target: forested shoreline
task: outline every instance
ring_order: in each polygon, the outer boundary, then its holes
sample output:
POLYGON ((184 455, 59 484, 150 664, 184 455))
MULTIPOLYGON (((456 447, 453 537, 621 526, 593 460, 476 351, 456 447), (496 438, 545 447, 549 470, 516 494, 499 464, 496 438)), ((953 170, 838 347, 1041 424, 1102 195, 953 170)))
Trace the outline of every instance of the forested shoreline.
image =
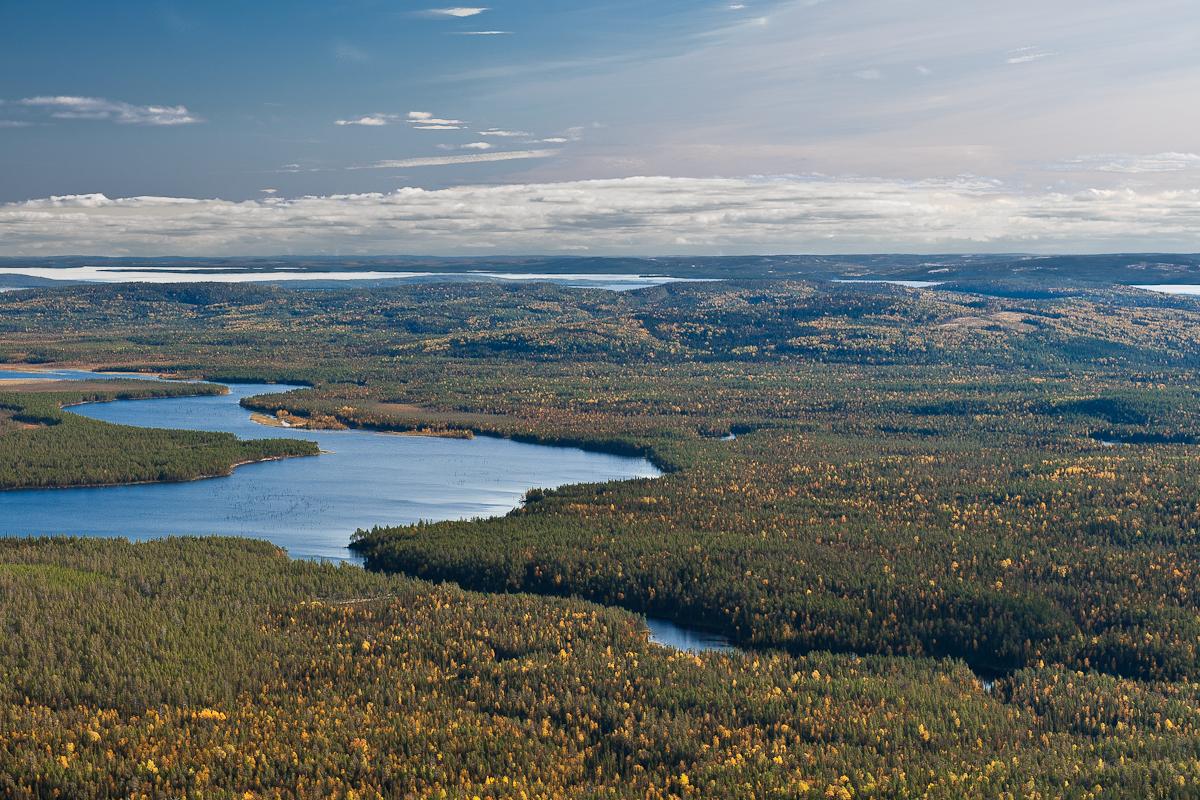
POLYGON ((49 382, 27 385, 23 391, 9 391, 0 383, 0 415, 10 421, 6 428, 0 419, 0 490, 123 485, 148 482, 174 482, 226 475, 240 464, 282 458, 317 455, 315 443, 282 439, 242 441, 232 434, 143 428, 110 424, 65 411, 66 407, 83 403, 220 394, 225 388, 212 384, 122 380, 97 381, 80 386, 73 382, 49 382))

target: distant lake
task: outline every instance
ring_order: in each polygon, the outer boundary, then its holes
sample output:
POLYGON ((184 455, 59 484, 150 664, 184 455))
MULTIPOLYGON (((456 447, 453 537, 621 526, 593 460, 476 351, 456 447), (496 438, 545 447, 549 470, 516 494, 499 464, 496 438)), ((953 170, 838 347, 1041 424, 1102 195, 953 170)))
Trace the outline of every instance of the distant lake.
POLYGON ((908 288, 931 288, 944 284, 944 281, 906 280, 870 279, 835 279, 830 282, 845 284, 883 284, 900 286, 908 288))
MULTIPOLYGON (((472 271, 458 273, 390 271, 382 270, 332 271, 289 269, 240 269, 228 267, 185 266, 128 267, 118 266, 84 266, 57 268, 19 267, 0 267, 0 274, 15 275, 59 281, 100 283, 143 282, 163 284, 193 282, 248 283, 347 282, 374 285, 392 285, 416 283, 464 281, 483 282, 546 282, 580 288, 596 288, 623 291, 691 280, 674 277, 635 274, 531 273, 472 271)), ((704 283, 715 279, 694 279, 704 283)))
POLYGON ((1148 285, 1134 285, 1131 287, 1156 292, 1177 295, 1200 295, 1200 285, 1194 284, 1152 284, 1148 285))
MULTIPOLYGON (((483 437, 470 440, 398 435, 364 431, 309 431, 264 427, 253 422, 238 401, 250 395, 281 392, 298 387, 258 384, 234 384, 229 395, 111 402, 74 407, 72 411, 94 419, 134 426, 231 432, 242 438, 298 438, 316 441, 328 455, 240 466, 231 476, 184 483, 95 488, 47 489, 0 492, 0 536, 37 535, 124 536, 135 540, 177 535, 227 535, 266 539, 288 550, 294 558, 352 559, 347 543, 356 528, 503 515, 517 506, 528 488, 660 476, 660 472, 646 460, 483 437)), ((77 371, 41 372, 0 369, 0 379, 39 377, 63 379, 96 378, 94 373, 77 371)))

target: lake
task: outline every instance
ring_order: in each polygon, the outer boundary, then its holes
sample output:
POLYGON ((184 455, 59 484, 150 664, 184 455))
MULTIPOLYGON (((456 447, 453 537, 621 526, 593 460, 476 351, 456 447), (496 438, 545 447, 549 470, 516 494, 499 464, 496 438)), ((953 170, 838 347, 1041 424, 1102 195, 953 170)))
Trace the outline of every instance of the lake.
POLYGON ((933 288, 944 284, 944 281, 910 280, 868 279, 835 279, 830 282, 844 284, 878 284, 893 285, 902 287, 919 289, 924 288, 933 288))
POLYGON ((1136 288, 1144 290, 1168 294, 1179 295, 1200 295, 1200 285, 1190 284, 1151 284, 1147 285, 1133 285, 1132 288, 1136 288))
POLYGON ((593 288, 624 291, 686 281, 711 282, 715 279, 689 279, 657 275, 628 274, 544 273, 497 272, 478 270, 453 273, 379 270, 358 270, 240 269, 227 267, 177 266, 136 267, 109 265, 104 266, 56 267, 0 267, 0 274, 58 281, 96 283, 146 282, 159 284, 197 282, 239 283, 322 284, 334 282, 374 286, 387 286, 431 282, 544 282, 579 288, 593 288))
MULTIPOLYGON (((242 438, 300 438, 318 442, 325 455, 241 466, 231 476, 184 483, 0 492, 0 535, 124 536, 136 540, 176 535, 226 535, 266 539, 288 550, 293 557, 354 560, 346 545, 356 528, 503 515, 518 506, 528 488, 657 476, 661 474, 648 460, 583 451, 579 449, 541 446, 482 436, 470 440, 398 435, 365 431, 311 431, 266 427, 254 423, 238 401, 250 395, 285 391, 298 387, 258 384, 234 384, 228 395, 112 402, 73 407, 72 411, 97 420, 135 426, 232 432, 242 438)), ((78 371, 38 372, 0 369, 0 379, 51 377, 58 379, 96 378, 94 373, 78 371)))
POLYGON ((725 637, 688 628, 664 619, 647 617, 646 622, 651 642, 678 650, 695 653, 714 652, 734 652, 738 650, 725 637))

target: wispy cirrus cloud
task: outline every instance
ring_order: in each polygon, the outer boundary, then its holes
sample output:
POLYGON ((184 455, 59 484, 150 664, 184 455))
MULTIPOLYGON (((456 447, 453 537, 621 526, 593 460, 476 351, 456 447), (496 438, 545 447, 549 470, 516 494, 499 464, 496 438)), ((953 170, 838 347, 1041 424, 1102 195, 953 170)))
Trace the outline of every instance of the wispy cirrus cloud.
POLYGON ((99 120, 125 124, 156 126, 172 126, 198 123, 203 121, 184 106, 140 105, 94 97, 59 95, 27 97, 16 102, 21 106, 48 111, 51 118, 67 120, 99 120))
POLYGON ((994 181, 971 179, 908 182, 876 179, 845 180, 785 176, 753 179, 706 179, 651 177, 506 185, 472 185, 433 190, 406 188, 391 192, 232 201, 153 197, 111 199, 102 195, 55 197, 0 205, 0 255, 31 255, 82 252, 99 254, 274 254, 286 252, 396 253, 545 252, 584 249, 597 253, 885 252, 889 251, 966 252, 992 251, 1097 252, 1200 248, 1200 189, 1153 191, 1087 189, 1076 192, 1021 192, 994 181))
POLYGON ((1016 65, 1030 63, 1038 61, 1058 55, 1056 52, 1043 50, 1035 47, 1022 47, 1009 52, 1006 63, 1012 65, 1016 65))
POLYGON ((1200 154, 1187 152, 1166 152, 1154 154, 1101 154, 1082 156, 1051 165, 1051 169, 1059 171, 1101 172, 1131 174, 1146 174, 1180 172, 1191 170, 1200 170, 1200 154))
POLYGON ((348 42, 339 42, 334 45, 334 55, 338 60, 356 63, 367 63, 370 59, 370 54, 365 50, 355 45, 348 42))
POLYGON ((468 36, 505 36, 512 35, 513 31, 493 30, 483 30, 481 31, 462 31, 450 32, 455 35, 468 36))
MULTIPOLYGON (((366 166, 351 167, 348 169, 387 169, 444 166, 478 163, 550 158, 558 155, 560 151, 555 149, 541 149, 539 150, 504 151, 501 152, 410 158, 380 161, 366 166)), ((476 143, 483 146, 488 143, 476 143)), ((476 146, 470 149, 481 149, 476 146)))

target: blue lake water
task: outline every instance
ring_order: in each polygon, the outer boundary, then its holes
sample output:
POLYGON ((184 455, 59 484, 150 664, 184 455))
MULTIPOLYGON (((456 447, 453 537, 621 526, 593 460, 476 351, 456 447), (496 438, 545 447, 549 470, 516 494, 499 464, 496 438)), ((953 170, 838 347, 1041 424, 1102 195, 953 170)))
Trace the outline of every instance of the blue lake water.
MULTIPOLYGON (((303 431, 260 426, 237 404, 245 396, 290 390, 287 386, 237 384, 224 396, 125 401, 74 407, 72 411, 94 419, 144 427, 224 431, 245 438, 299 438, 317 442, 326 455, 241 466, 231 476, 184 483, 113 487, 0 492, 0 535, 47 535, 122 536, 137 540, 176 535, 227 535, 267 539, 299 558, 352 559, 346 544, 356 528, 501 515, 515 508, 529 488, 658 476, 659 472, 649 461, 566 448, 539 446, 483 436, 468 440, 396 435, 364 431, 303 431)), ((0 369, 0 379, 38 377, 77 379, 98 377, 93 373, 76 371, 38 372, 0 369)))
POLYGON ((666 620, 649 617, 646 622, 652 642, 678 650, 696 653, 711 652, 736 652, 736 648, 724 637, 687 628, 666 620))

